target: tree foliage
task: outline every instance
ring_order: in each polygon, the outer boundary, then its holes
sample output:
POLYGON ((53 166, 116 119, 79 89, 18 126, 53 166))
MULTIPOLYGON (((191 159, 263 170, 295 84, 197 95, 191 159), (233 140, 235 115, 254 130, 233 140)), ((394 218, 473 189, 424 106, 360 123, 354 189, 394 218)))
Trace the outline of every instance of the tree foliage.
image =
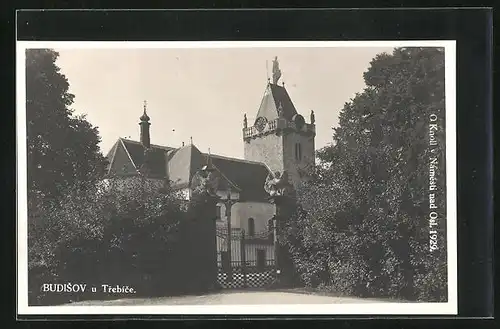
POLYGON ((298 198, 302 209, 290 223, 287 231, 290 249, 306 283, 313 285, 325 285, 339 292, 364 296, 387 296, 415 300, 446 300, 446 250, 444 105, 445 100, 444 79, 444 51, 436 48, 398 48, 391 54, 380 54, 373 59, 363 76, 367 87, 344 106, 339 117, 339 126, 334 131, 334 143, 320 151, 318 155, 322 162, 312 180, 299 191, 298 198), (438 250, 430 250, 429 193, 434 193, 439 216, 437 230, 438 250), (432 157, 438 160, 436 191, 429 191, 429 166, 432 157), (438 144, 430 147, 430 115, 436 115, 438 130, 433 131, 438 144))
POLYGON ((82 184, 66 189, 58 204, 44 203, 37 213, 42 220, 30 221, 29 230, 31 244, 29 250, 29 268, 32 274, 32 293, 34 297, 43 297, 39 290, 41 282, 81 282, 98 285, 106 283, 126 285, 135 285, 135 289, 141 294, 162 293, 171 288, 165 285, 169 275, 175 274, 171 267, 168 272, 164 270, 174 263, 174 256, 182 236, 181 223, 186 217, 185 206, 181 196, 168 189, 159 189, 157 183, 137 178, 129 178, 102 184, 82 184))
POLYGON ((70 108, 73 102, 74 96, 69 91, 69 83, 56 64, 59 53, 49 49, 27 49, 26 54, 26 110, 27 130, 28 190, 30 194, 38 194, 42 197, 52 198, 58 197, 63 189, 79 181, 95 181, 102 176, 106 163, 105 159, 101 153, 98 146, 100 139, 97 128, 92 126, 84 116, 75 116, 70 108))
MULTIPOLYGON (((197 254, 201 254, 200 249, 208 249, 195 233, 203 234, 203 228, 210 220, 205 212, 211 204, 215 213, 215 205, 200 197, 188 204, 182 195, 172 190, 167 182, 147 179, 143 176, 105 178, 103 174, 107 164, 99 149, 100 138, 97 127, 92 126, 84 116, 74 116, 70 107, 74 97, 69 91, 69 83, 56 64, 58 53, 49 49, 30 49, 26 51, 28 194, 28 268, 29 304, 50 304, 68 302, 71 294, 44 294, 40 289, 43 283, 84 283, 98 287, 102 284, 123 285, 133 286, 137 293, 143 295, 166 294, 188 290, 196 277, 191 273, 204 274, 197 268, 185 270, 190 263, 198 263, 197 254), (186 249, 190 254, 191 258, 186 257, 186 249)), ((205 289, 208 282, 197 285, 194 289, 205 289)), ((104 298, 108 296, 91 293, 92 298, 104 298)), ((79 295, 79 299, 89 296, 79 295)))

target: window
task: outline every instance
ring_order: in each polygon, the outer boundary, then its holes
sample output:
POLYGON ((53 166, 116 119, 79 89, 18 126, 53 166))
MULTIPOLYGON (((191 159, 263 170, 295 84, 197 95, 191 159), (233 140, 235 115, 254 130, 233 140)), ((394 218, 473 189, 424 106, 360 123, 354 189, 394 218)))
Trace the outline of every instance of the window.
POLYGON ((271 241, 275 240, 274 239, 274 217, 268 220, 268 236, 271 241))
POLYGON ((248 235, 250 236, 254 236, 255 234, 255 223, 253 218, 249 218, 248 221, 248 235))
POLYGON ((300 143, 296 143, 295 146, 295 158, 297 161, 301 161, 302 157, 301 150, 301 145, 300 143))
POLYGON ((217 220, 221 220, 222 218, 221 206, 219 205, 217 205, 216 208, 216 218, 217 220))

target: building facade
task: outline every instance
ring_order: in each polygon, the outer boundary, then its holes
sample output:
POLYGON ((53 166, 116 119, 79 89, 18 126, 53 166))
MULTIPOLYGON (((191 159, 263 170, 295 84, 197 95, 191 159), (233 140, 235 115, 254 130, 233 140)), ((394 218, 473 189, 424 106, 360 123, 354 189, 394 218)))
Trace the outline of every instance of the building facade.
MULTIPOLYGON (((276 58, 273 67, 273 80, 267 82, 264 95, 252 125, 248 125, 246 113, 243 120, 242 137, 244 152, 244 159, 231 158, 202 152, 192 143, 179 148, 163 145, 151 144, 150 135, 151 120, 147 113, 145 104, 139 124, 140 128, 140 141, 119 138, 107 154, 109 165, 106 179, 116 185, 122 180, 139 175, 145 175, 148 179, 156 182, 159 187, 168 182, 173 188, 182 192, 187 200, 191 197, 190 185, 194 174, 208 163, 215 169, 220 179, 218 195, 222 198, 218 205, 217 226, 228 227, 224 198, 230 196, 235 202, 231 209, 231 230, 237 234, 243 229, 248 238, 257 237, 250 242, 261 246, 266 258, 273 256, 269 248, 269 239, 259 238, 262 232, 268 231, 269 221, 275 213, 275 206, 268 201, 268 196, 264 189, 268 176, 287 172, 291 183, 296 186, 308 178, 306 173, 315 164, 315 114, 311 111, 309 123, 297 111, 284 85, 279 85, 280 72, 276 58)), ((238 247, 232 248, 232 260, 240 257, 238 247)), ((251 261, 256 261, 252 255, 248 255, 251 261)))

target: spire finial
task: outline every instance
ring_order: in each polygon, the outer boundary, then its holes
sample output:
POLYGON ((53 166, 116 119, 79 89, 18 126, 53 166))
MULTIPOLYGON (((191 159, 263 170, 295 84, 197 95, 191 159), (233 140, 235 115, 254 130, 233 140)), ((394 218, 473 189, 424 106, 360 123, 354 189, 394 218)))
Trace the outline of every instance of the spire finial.
POLYGON ((209 147, 208 149, 208 153, 206 158, 206 162, 205 166, 202 167, 202 170, 207 172, 212 172, 214 169, 212 163, 211 152, 209 147))
POLYGON ((144 100, 143 105, 143 114, 140 118, 141 121, 149 121, 150 119, 148 115, 147 114, 147 102, 148 101, 144 100))
POLYGON ((193 139, 191 135, 190 140, 190 145, 193 145, 193 139))

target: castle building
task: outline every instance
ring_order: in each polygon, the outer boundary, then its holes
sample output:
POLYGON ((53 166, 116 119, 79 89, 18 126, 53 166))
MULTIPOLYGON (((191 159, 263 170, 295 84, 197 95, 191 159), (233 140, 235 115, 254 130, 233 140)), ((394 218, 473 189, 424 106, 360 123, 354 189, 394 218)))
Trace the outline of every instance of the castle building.
MULTIPOLYGON (((161 145, 151 144, 150 135, 150 119, 146 112, 146 105, 140 120, 140 141, 119 138, 115 143, 107 155, 108 160, 107 179, 120 179, 145 174, 149 180, 156 181, 160 187, 167 180, 174 189, 183 191, 187 199, 191 196, 190 184, 194 174, 209 162, 220 178, 218 193, 223 200, 230 193, 232 199, 239 200, 232 206, 231 225, 234 230, 244 229, 249 236, 267 230, 268 221, 275 214, 275 206, 268 201, 268 195, 264 189, 266 178, 271 174, 287 172, 290 182, 296 186, 308 177, 304 174, 315 164, 315 135, 314 112, 311 111, 310 123, 306 123, 304 117, 298 113, 284 85, 279 85, 280 71, 275 57, 272 81, 268 80, 263 97, 254 122, 250 126, 245 113, 243 122, 242 139, 244 150, 244 159, 232 158, 201 152, 192 142, 179 148, 161 145), (147 166, 147 171, 142 170, 147 166)), ((218 205, 218 224, 223 225, 226 220, 224 204, 218 205)))

